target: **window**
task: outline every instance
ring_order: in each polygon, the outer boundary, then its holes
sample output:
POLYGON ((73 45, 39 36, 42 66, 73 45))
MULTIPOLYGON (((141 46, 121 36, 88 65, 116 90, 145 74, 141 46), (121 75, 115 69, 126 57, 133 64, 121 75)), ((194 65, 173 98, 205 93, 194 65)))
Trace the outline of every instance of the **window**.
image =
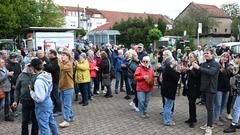
POLYGON ((215 27, 214 32, 217 32, 217 29, 215 27))
POLYGON ((94 14, 93 17, 98 18, 102 17, 101 16, 101 14, 94 14))
POLYGON ((225 29, 225 34, 227 31, 227 29, 225 29))

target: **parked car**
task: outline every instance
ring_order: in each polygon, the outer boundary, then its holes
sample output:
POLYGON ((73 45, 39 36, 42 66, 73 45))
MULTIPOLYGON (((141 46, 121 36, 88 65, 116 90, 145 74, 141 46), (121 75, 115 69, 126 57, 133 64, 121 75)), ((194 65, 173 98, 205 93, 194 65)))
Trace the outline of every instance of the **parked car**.
POLYGON ((223 44, 230 49, 230 50, 233 55, 240 54, 240 42, 227 42, 225 43, 220 43, 216 46, 218 50, 219 49, 219 47, 220 49, 223 44))

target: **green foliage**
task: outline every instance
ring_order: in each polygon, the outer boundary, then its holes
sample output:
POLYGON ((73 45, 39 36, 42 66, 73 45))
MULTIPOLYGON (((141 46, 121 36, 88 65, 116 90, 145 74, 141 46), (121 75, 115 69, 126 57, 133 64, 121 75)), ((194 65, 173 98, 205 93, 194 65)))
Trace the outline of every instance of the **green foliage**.
POLYGON ((2 0, 0 4, 0 22, 1 20, 0 29, 0 38, 11 38, 15 37, 22 28, 33 26, 44 27, 59 27, 63 25, 64 23, 64 19, 60 9, 59 6, 55 5, 52 0, 37 0, 39 1, 33 0, 2 0))
MULTIPOLYGON (((239 34, 238 25, 240 25, 240 16, 239 16, 237 17, 236 17, 233 19, 231 27, 232 34, 237 40, 237 35, 239 34)), ((238 38, 238 40, 239 40, 239 39, 238 38)))
POLYGON ((150 29, 148 33, 149 39, 153 41, 154 40, 159 40, 162 36, 162 35, 161 31, 156 28, 151 28, 153 29, 150 29))
POLYGON ((132 43, 143 43, 144 45, 148 45, 153 41, 149 38, 148 34, 149 30, 155 27, 155 26, 153 25, 158 24, 158 30, 160 27, 160 31, 165 31, 166 25, 160 20, 154 20, 151 18, 145 19, 145 20, 141 18, 131 18, 126 21, 122 21, 113 25, 112 29, 117 30, 122 34, 117 37, 118 43, 123 44, 128 47, 132 43))
POLYGON ((240 13, 240 9, 238 3, 231 3, 229 4, 225 4, 221 5, 221 9, 229 16, 233 18, 238 17, 238 16, 240 13))
POLYGON ((76 33, 77 36, 84 37, 86 35, 86 31, 83 29, 79 29, 81 30, 77 30, 76 33))
POLYGON ((225 4, 221 5, 221 9, 224 10, 225 13, 231 17, 232 17, 232 21, 231 30, 233 36, 237 39, 239 33, 238 26, 239 24, 240 26, 240 15, 239 17, 240 12, 240 8, 238 3, 232 3, 230 4, 225 4))

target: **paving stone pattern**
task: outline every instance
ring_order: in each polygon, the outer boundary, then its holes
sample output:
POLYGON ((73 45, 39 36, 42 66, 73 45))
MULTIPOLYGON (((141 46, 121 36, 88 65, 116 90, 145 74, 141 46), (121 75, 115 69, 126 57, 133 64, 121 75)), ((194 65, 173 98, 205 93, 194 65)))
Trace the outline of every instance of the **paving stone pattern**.
MULTIPOLYGON (((141 119, 138 115, 129 105, 130 100, 126 100, 123 98, 126 93, 122 92, 116 96, 115 93, 113 98, 104 98, 103 95, 95 96, 93 101, 90 102, 88 106, 82 106, 78 104, 78 102, 73 101, 73 109, 75 113, 75 121, 70 124, 70 127, 61 129, 59 127, 60 135, 203 135, 204 131, 199 128, 201 126, 205 124, 206 118, 206 110, 204 106, 198 105, 197 107, 198 115, 197 113, 198 122, 194 128, 189 128, 187 124, 183 122, 188 119, 188 102, 186 97, 181 96, 177 96, 175 106, 175 113, 173 117, 174 121, 176 122, 176 126, 171 127, 167 127, 162 125, 162 116, 159 114, 162 110, 162 103, 159 91, 156 87, 150 101, 149 111, 150 119, 141 119)), ((21 119, 20 115, 14 122, 7 122, 3 121, 3 113, 1 110, 0 117, 0 135, 20 135, 21 127, 21 119)), ((230 122, 226 122, 224 126, 214 128, 213 133, 215 135, 223 135, 223 129, 229 126, 230 122)), ((62 120, 62 116, 57 117, 57 121, 59 124, 62 120)), ((234 134, 240 134, 240 131, 234 134)))

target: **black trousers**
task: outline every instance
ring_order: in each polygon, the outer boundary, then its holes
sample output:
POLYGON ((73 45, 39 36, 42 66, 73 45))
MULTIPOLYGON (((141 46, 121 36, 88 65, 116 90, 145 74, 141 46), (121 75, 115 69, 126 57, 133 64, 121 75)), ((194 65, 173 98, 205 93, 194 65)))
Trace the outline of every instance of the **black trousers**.
POLYGON ((96 92, 99 91, 100 79, 100 73, 97 73, 96 79, 95 77, 94 80, 94 94, 98 93, 96 92))
POLYGON ((29 135, 28 125, 31 120, 32 125, 31 134, 32 135, 38 135, 38 131, 39 129, 35 114, 35 109, 34 102, 32 101, 23 100, 22 102, 21 100, 22 106, 22 126, 21 126, 22 128, 21 135, 29 135))
POLYGON ((51 98, 53 102, 54 107, 53 112, 53 113, 60 112, 61 112, 62 108, 61 110, 62 105, 61 107, 61 101, 59 97, 59 95, 58 88, 59 88, 58 84, 53 84, 53 86, 51 94, 51 98))
POLYGON ((204 93, 204 94, 206 98, 206 103, 205 103, 207 111, 207 126, 208 126, 212 127, 213 123, 214 111, 213 106, 214 108, 214 103, 215 95, 217 94, 213 93, 204 93))
POLYGON ((197 121, 196 116, 196 99, 198 98, 193 97, 190 95, 186 96, 188 97, 189 105, 189 121, 192 122, 197 121))

